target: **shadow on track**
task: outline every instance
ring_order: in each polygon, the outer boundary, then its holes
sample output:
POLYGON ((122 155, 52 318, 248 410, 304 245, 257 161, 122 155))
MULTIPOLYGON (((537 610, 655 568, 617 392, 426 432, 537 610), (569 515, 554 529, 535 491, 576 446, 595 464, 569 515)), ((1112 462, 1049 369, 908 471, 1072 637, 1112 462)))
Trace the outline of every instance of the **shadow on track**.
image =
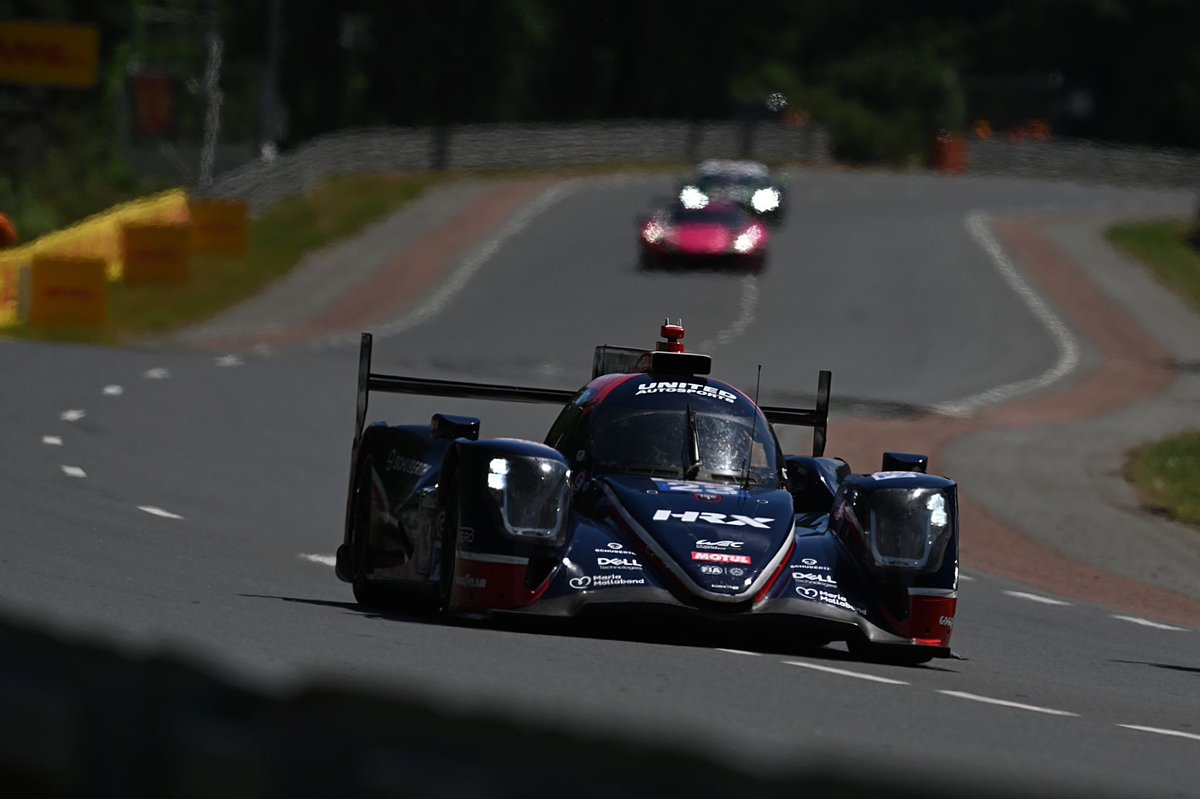
MULTIPOLYGON (((238 594, 247 598, 265 599, 346 610, 367 618, 435 626, 488 629, 519 635, 585 638, 703 649, 732 649, 764 655, 803 657, 834 662, 858 663, 875 661, 853 655, 838 643, 819 638, 789 637, 785 641, 776 629, 765 627, 744 629, 734 624, 716 624, 703 620, 689 620, 681 617, 642 619, 630 616, 614 617, 581 617, 568 619, 501 614, 486 619, 435 615, 367 607, 357 603, 278 595, 238 594)), ((938 664, 887 663, 892 666, 956 673, 957 669, 938 664)))

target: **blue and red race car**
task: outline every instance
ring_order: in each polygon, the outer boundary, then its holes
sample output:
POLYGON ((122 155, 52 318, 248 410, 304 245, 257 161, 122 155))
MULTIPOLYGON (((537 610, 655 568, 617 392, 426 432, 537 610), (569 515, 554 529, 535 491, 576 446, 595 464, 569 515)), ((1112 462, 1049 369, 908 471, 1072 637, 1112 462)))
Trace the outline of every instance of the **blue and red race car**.
POLYGON ((865 655, 908 663, 949 656, 957 593, 958 543, 956 484, 925 472, 925 456, 885 452, 881 472, 853 476, 844 460, 824 457, 830 374, 822 371, 814 409, 761 406, 733 385, 709 377, 710 357, 684 351, 682 325, 665 324, 654 350, 601 346, 595 350, 592 381, 575 391, 405 377, 371 372, 371 335, 363 334, 358 391, 358 413, 343 545, 337 551, 337 572, 361 603, 475 616, 505 613, 567 617, 606 613, 675 616, 774 629, 774 640, 819 643, 840 639, 865 655), (480 419, 436 413, 428 424, 363 426, 370 392, 393 392, 561 405, 544 442, 480 437, 480 419), (812 456, 784 455, 771 424, 805 425, 814 428, 812 456))

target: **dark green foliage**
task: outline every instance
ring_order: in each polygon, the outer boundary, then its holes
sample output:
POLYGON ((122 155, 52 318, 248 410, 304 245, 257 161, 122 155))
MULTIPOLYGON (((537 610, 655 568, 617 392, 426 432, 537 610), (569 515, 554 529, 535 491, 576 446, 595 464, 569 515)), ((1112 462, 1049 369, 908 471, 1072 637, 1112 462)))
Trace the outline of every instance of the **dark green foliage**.
MULTIPOLYGON (((1200 147, 1200 4, 1186 0, 892 0, 689 0, 279 0, 281 26, 277 87, 287 118, 283 146, 352 126, 639 118, 767 117, 763 99, 775 91, 833 131, 836 153, 845 160, 903 162, 923 158, 931 135, 942 129, 962 130, 975 118, 988 118, 999 128, 1045 118, 1056 133, 1129 143, 1200 147)), ((0 0, 0 19, 39 19, 95 23, 101 31, 103 77, 99 86, 87 90, 3 88, 0 92, 29 99, 43 112, 34 149, 0 172, 0 207, 20 219, 25 236, 100 209, 114 196, 144 191, 124 167, 129 128, 128 75, 139 65, 169 70, 178 78, 179 137, 196 139, 203 126, 204 23, 146 23, 135 10, 151 6, 189 12, 218 11, 224 44, 222 132, 225 141, 258 140, 273 0, 0 0)))

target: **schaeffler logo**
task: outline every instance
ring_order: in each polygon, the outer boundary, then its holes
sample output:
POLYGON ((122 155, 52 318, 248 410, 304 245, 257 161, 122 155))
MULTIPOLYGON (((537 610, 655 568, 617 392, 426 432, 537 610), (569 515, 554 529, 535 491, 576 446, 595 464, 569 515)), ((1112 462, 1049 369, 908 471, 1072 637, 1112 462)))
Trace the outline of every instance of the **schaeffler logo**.
POLYGON ((640 396, 645 394, 666 393, 677 393, 690 394, 709 398, 722 400, 729 403, 736 403, 737 395, 731 392, 712 386, 687 382, 670 382, 660 381, 657 382, 638 384, 636 395, 640 396))
POLYGON ((769 524, 775 519, 764 517, 752 517, 736 514, 727 514, 711 512, 699 512, 695 511, 673 512, 668 509, 660 509, 655 512, 653 521, 667 521, 674 518, 683 523, 699 523, 718 524, 732 526, 745 526, 763 529, 769 529, 769 524))

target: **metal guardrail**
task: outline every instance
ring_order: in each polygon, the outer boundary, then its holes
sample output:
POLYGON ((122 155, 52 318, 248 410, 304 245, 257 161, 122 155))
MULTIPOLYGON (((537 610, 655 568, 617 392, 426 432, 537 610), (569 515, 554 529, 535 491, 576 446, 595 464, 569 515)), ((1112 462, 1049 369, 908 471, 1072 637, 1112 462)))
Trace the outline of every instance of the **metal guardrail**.
POLYGON ((554 125, 538 124, 463 125, 438 128, 372 128, 351 130, 322 136, 272 160, 251 162, 218 176, 210 192, 215 196, 247 199, 254 214, 285 200, 308 192, 335 174, 397 171, 464 170, 603 164, 694 162, 708 158, 750 158, 763 161, 825 163, 831 160, 828 131, 818 125, 787 127, 775 122, 673 121, 639 121, 635 120, 554 125))
POLYGON ((1180 149, 1124 147, 1089 141, 1073 141, 1061 140, 1014 142, 995 140, 971 140, 967 142, 966 172, 973 174, 998 175, 1039 179, 1053 179, 1127 185, 1174 187, 1200 190, 1200 152, 1180 149))

